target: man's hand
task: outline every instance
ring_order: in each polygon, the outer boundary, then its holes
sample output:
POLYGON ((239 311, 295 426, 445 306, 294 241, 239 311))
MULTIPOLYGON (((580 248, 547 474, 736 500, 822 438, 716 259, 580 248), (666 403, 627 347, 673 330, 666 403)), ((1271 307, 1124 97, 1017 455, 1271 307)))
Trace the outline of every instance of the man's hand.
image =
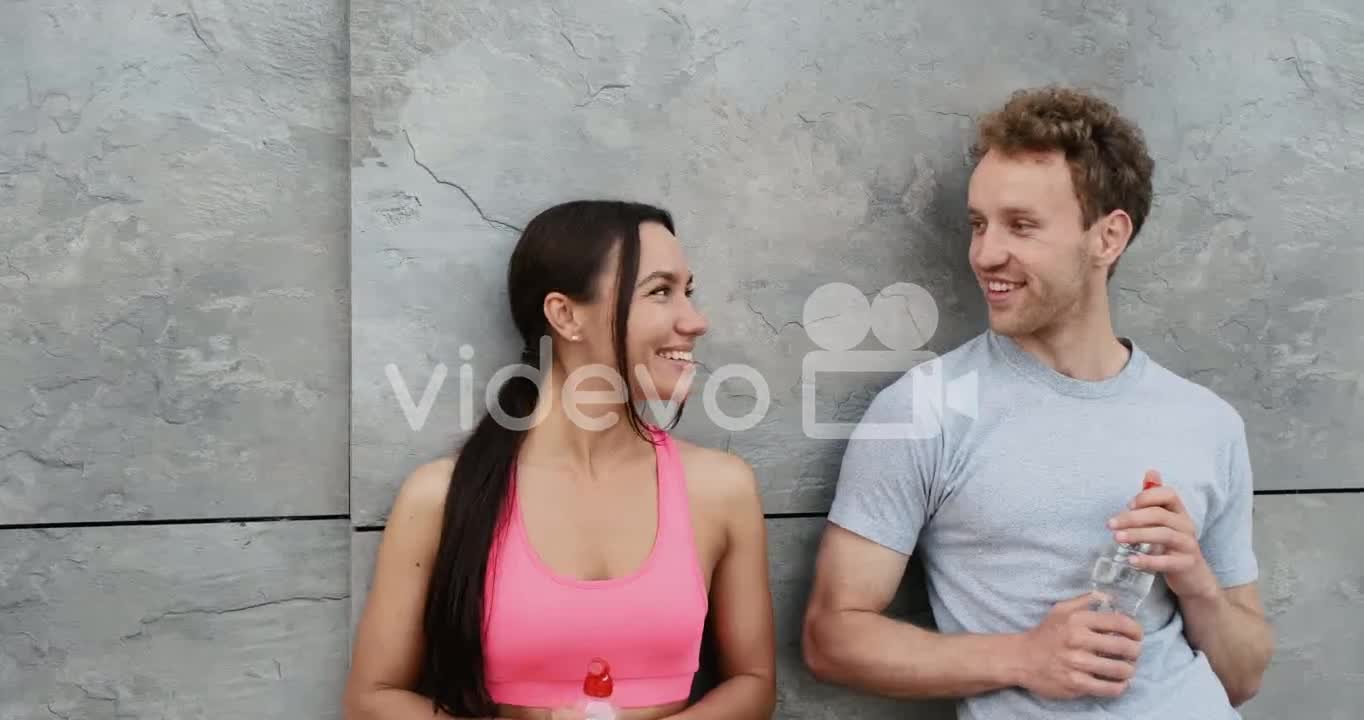
POLYGON ((1135 620, 1119 613, 1097 612, 1090 609, 1094 595, 1085 595, 1056 604, 1041 624, 1023 636, 1023 664, 1028 670, 1021 684, 1033 693, 1049 699, 1071 699, 1084 696, 1116 697, 1125 691, 1140 653, 1143 629, 1135 620))
POLYGON ((1163 547, 1163 553, 1132 558, 1132 565, 1137 568, 1163 573, 1167 585, 1174 594, 1182 598, 1200 598, 1217 596, 1220 585, 1201 551, 1194 522, 1174 489, 1159 485, 1160 477, 1156 470, 1147 470, 1145 485, 1150 486, 1135 497, 1129 510, 1112 518, 1109 523, 1117 541, 1125 543, 1154 543, 1163 547))

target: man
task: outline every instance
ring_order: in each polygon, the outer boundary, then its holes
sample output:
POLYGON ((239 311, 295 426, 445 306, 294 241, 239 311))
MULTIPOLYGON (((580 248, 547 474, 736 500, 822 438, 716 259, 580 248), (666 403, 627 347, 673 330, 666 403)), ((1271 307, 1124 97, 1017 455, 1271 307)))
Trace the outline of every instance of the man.
POLYGON ((914 418, 942 402, 915 396, 927 366, 917 367, 877 395, 849 442, 821 547, 803 632, 804 661, 817 677, 869 692, 901 698, 957 698, 960 718, 1002 720, 1053 717, 1194 720, 1240 718, 1237 707, 1256 694, 1271 653, 1272 639, 1255 582, 1259 571, 1252 546, 1252 479, 1242 418, 1226 401, 1164 368, 1112 328, 1107 284, 1120 257, 1141 229, 1150 207, 1152 163, 1140 131, 1102 100, 1073 90, 1052 88, 1018 93, 980 124, 968 199, 971 233, 969 260, 989 308, 989 329, 942 357, 937 384, 975 372, 981 393, 976 420, 945 411, 914 418), (1162 544, 1164 552, 1140 561, 1157 579, 1135 617, 1091 610, 1089 571, 1098 552, 1113 541, 1162 544), (937 630, 921 628, 883 616, 913 553, 921 553, 937 630), (937 428, 885 440, 888 423, 937 428), (1163 484, 1143 491, 1145 479, 1163 484))

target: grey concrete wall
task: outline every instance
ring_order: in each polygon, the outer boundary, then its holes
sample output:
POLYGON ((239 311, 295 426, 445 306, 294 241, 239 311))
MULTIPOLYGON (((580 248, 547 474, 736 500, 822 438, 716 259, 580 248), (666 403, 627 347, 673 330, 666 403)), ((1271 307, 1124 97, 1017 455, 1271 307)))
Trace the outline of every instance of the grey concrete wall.
POLYGON ((1256 547, 1262 563, 1261 587, 1269 618, 1277 631, 1277 652, 1260 695, 1246 707, 1249 720, 1300 717, 1346 720, 1357 717, 1364 704, 1364 684, 1359 682, 1364 651, 1364 622, 1360 622, 1360 605, 1364 600, 1364 565, 1356 550, 1364 533, 1357 520, 1364 511, 1364 494, 1334 496, 1283 496, 1258 498, 1256 505, 1256 547))
POLYGON ((348 526, 344 520, 26 530, 5 530, 0 561, 0 718, 243 718, 339 717, 337 703, 348 661, 348 526))
MULTIPOLYGON (((1362 297, 1359 188, 1364 161, 1364 14, 1352 0, 1323 0, 1308 7, 1115 1, 910 3, 698 0, 654 3, 340 0, 270 3, 15 0, 0 7, 0 72, 0 442, 0 718, 337 717, 349 627, 363 606, 374 551, 397 484, 414 465, 449 450, 463 435, 462 404, 479 414, 488 375, 516 357, 500 279, 517 230, 536 210, 569 197, 613 195, 658 202, 675 210, 713 329, 703 345, 706 367, 748 363, 767 379, 772 405, 754 429, 730 433, 689 411, 682 435, 740 453, 757 467, 770 520, 771 572, 780 634, 780 717, 951 717, 948 705, 890 703, 814 682, 799 664, 798 621, 842 443, 806 438, 801 427, 801 358, 818 347, 806 332, 802 305, 817 286, 846 281, 870 297, 897 282, 925 287, 937 326, 921 347, 941 353, 980 329, 984 313, 966 274, 963 208, 971 118, 1018 87, 1056 81, 1086 85, 1117 101, 1144 126, 1159 164, 1155 216, 1123 262, 1113 290, 1119 325, 1164 364, 1224 394, 1247 418, 1258 491, 1307 490, 1307 495, 1257 497, 1256 542, 1281 651, 1247 718, 1353 717, 1364 667, 1364 579, 1358 562, 1360 495, 1310 492, 1360 488, 1362 297), (439 366, 447 373, 423 422, 407 416, 394 390, 396 376, 416 405, 439 366), (473 369, 472 393, 458 382, 464 363, 473 369)), ((890 372, 819 380, 819 419, 855 421, 890 372)), ((751 389, 732 381, 720 387, 719 404, 734 416, 752 409, 751 389)), ((895 613, 926 624, 921 585, 910 579, 895 613)))
POLYGON ((0 1, 0 312, 0 720, 38 719, 340 717, 337 701, 347 662, 349 546, 347 461, 348 353, 348 66, 345 3, 341 0, 279 2, 0 1), (224 523, 221 518, 270 518, 320 516, 331 520, 224 523))
MULTIPOLYGON (((800 421, 800 360, 816 347, 802 326, 802 307, 813 289, 830 282, 851 283, 869 296, 898 281, 922 285, 933 298, 939 325, 924 347, 941 353, 980 329, 984 313, 966 268, 964 203, 971 116, 1000 103, 1013 88, 1056 81, 1084 85, 1113 98, 1145 128, 1158 163, 1158 205, 1114 280, 1118 324, 1165 364, 1227 396, 1249 422, 1258 489, 1360 487, 1364 397, 1359 391, 1364 303, 1357 282, 1364 259, 1354 235, 1364 142, 1364 15, 1353 0, 1318 3, 1315 10, 1280 11, 1272 4, 1192 5, 1175 15, 1167 2, 873 3, 762 2, 612 3, 358 1, 352 4, 353 168, 353 504, 358 522, 380 523, 402 470, 449 447, 463 430, 457 374, 463 345, 473 349, 475 409, 482 409, 482 381, 517 355, 500 283, 516 227, 550 203, 576 196, 629 196, 674 208, 698 278, 699 302, 713 323, 701 351, 709 369, 740 362, 758 369, 770 384, 772 405, 756 428, 731 435, 693 411, 683 428, 690 437, 740 452, 757 466, 770 512, 821 512, 828 504, 841 444, 805 438, 800 421), (392 363, 417 401, 440 363, 450 372, 422 426, 409 425, 384 372, 392 363)), ((817 393, 818 418, 854 420, 888 375, 858 378, 817 393)), ((721 385, 721 406, 737 416, 754 407, 742 382, 721 385)))
MULTIPOLYGON (((1122 266, 1113 293, 1119 326, 1164 363, 1226 396, 1247 418, 1259 491, 1358 487, 1364 395, 1360 393, 1361 245, 1352 235, 1364 142, 1364 16, 1345 0, 1284 14, 1268 3, 1173 10, 1169 3, 817 3, 794 0, 754 3, 420 3, 365 0, 352 3, 353 167, 353 523, 381 526, 397 483, 414 464, 448 450, 468 428, 463 405, 480 411, 486 377, 518 354, 500 282, 516 232, 539 208, 574 196, 623 196, 661 203, 675 210, 712 329, 701 345, 708 369, 736 362, 756 367, 770 384, 772 406, 755 428, 727 433, 693 409, 682 424, 684 436, 743 454, 758 469, 768 513, 822 513, 831 496, 841 442, 806 438, 801 425, 801 358, 817 347, 803 327, 803 305, 815 287, 848 282, 869 296, 898 281, 919 284, 931 295, 938 325, 923 347, 943 352, 980 329, 983 311, 966 271, 963 210, 971 116, 1001 101, 1015 87, 1058 81, 1089 86, 1121 103, 1144 127, 1159 165, 1155 214, 1122 266), (441 364, 448 374, 421 425, 404 413, 384 368, 392 364, 415 403, 441 364), (466 361, 474 370, 473 400, 454 378, 466 361)), ((1327 716, 1348 714, 1350 675, 1364 669, 1364 650, 1349 626, 1360 601, 1343 526, 1357 495, 1344 504, 1263 496, 1257 505, 1257 529, 1275 625, 1290 635, 1249 718, 1279 718, 1296 706, 1327 716), (1282 541, 1300 522, 1316 531, 1282 541)), ((859 696, 814 682, 800 666, 797 630, 820 520, 771 519, 773 580, 780 637, 781 717, 947 717, 944 705, 907 706, 859 696)), ((890 373, 834 379, 815 395, 819 419, 854 421, 890 373)), ((359 610, 374 533, 360 533, 353 581, 359 610)), ((754 407, 741 384, 725 383, 719 404, 735 416, 754 407)))
POLYGON ((87 4, 45 0, 2 4, 0 92, 0 357, 0 523, 345 513, 347 366, 346 345, 347 68, 344 3, 337 0, 242 5, 228 2, 148 3, 132 0, 87 4))

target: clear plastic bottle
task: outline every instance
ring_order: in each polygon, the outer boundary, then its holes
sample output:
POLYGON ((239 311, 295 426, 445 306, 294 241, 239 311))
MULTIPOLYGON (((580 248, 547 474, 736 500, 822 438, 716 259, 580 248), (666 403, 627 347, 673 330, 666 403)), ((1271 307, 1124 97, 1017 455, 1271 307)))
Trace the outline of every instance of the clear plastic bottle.
POLYGON ((582 714, 583 720, 615 720, 618 714, 617 709, 612 700, 613 684, 609 664, 601 658, 593 658, 589 664, 589 668, 583 683, 582 696, 578 704, 578 709, 582 714))
POLYGON ((1134 544, 1113 543, 1096 559, 1091 572, 1092 589, 1097 595, 1094 605, 1095 610, 1120 613, 1135 617, 1140 606, 1153 586, 1155 576, 1151 572, 1131 565, 1130 560, 1136 556, 1150 554, 1152 549, 1149 543, 1134 544))
MULTIPOLYGON (((1115 543, 1107 546, 1096 560, 1091 570, 1091 586, 1097 597, 1094 603, 1094 610, 1123 613, 1133 618, 1153 586, 1155 577, 1153 572, 1132 566, 1131 561, 1134 557, 1161 553, 1163 549, 1150 543, 1115 543)), ((1149 479, 1143 482, 1142 491, 1161 486, 1160 481, 1149 479)))

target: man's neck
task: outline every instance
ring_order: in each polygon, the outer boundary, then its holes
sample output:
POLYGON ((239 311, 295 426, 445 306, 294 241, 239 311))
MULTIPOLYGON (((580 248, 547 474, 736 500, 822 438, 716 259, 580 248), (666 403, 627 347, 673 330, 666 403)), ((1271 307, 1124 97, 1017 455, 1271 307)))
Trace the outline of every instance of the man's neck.
POLYGON ((1117 338, 1107 307, 1068 318, 1060 318, 1057 322, 1034 333, 1015 338, 1022 348, 1059 373, 1080 380, 1098 381, 1110 378, 1120 373, 1130 357, 1130 349, 1117 338))

